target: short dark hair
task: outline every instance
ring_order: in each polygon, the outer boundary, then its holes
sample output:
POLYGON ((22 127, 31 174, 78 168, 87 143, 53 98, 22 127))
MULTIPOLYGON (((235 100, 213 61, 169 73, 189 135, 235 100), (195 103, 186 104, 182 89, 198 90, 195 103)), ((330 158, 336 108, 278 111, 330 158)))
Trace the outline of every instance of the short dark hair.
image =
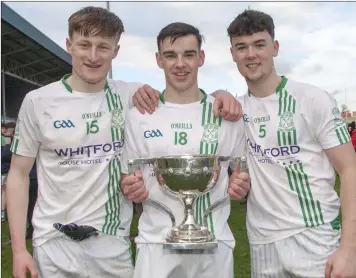
POLYGON ((167 38, 171 38, 171 44, 173 44, 177 38, 178 38, 189 35, 193 35, 196 37, 198 44, 198 48, 201 49, 202 42, 205 40, 204 36, 200 33, 199 29, 189 24, 184 23, 180 22, 176 22, 168 25, 162 29, 159 33, 157 37, 157 42, 158 50, 160 50, 160 42, 161 42, 167 38))
POLYGON ((124 31, 124 27, 122 22, 120 18, 116 15, 108 10, 100 7, 95 7, 89 6, 81 9, 70 16, 68 20, 68 32, 70 39, 75 31, 86 37, 91 36, 99 35, 100 36, 119 39, 121 35, 124 31))
POLYGON ((356 124, 354 120, 350 125, 353 129, 356 129, 356 124))
POLYGON ((1 128, 8 128, 8 126, 5 122, 1 122, 1 128))
POLYGON ((240 14, 232 21, 227 29, 228 35, 231 41, 232 37, 235 37, 247 35, 251 35, 258 32, 262 32, 266 30, 270 35, 273 40, 275 35, 274 30, 275 28, 273 20, 271 16, 265 13, 255 10, 247 9, 240 14))

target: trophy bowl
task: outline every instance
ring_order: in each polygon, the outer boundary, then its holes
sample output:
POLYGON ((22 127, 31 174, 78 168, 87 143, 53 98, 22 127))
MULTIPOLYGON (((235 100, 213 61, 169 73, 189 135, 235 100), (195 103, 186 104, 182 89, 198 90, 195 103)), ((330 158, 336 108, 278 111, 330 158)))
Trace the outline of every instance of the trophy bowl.
POLYGON ((163 243, 164 247, 171 249, 207 249, 216 248, 218 245, 213 234, 208 228, 208 223, 207 219, 209 215, 214 209, 225 201, 229 196, 226 191, 226 195, 205 210, 202 224, 196 222, 194 209, 195 203, 198 198, 212 190, 217 183, 219 176, 221 167, 220 163, 223 161, 233 161, 236 163, 246 163, 246 158, 211 155, 172 155, 147 159, 139 159, 129 160, 129 172, 132 174, 135 170, 135 166, 143 164, 152 164, 158 182, 166 192, 172 195, 180 200, 182 204, 182 209, 184 212, 184 218, 180 225, 176 225, 174 213, 166 206, 150 197, 148 199, 152 204, 166 212, 170 217, 172 221, 172 228, 166 238, 166 241, 163 243))
POLYGON ((219 163, 216 155, 183 155, 181 156, 167 156, 154 158, 154 169, 158 182, 173 194, 182 193, 180 194, 188 193, 195 193, 201 195, 198 193, 204 193, 209 190, 212 186, 216 184, 219 168, 219 163))

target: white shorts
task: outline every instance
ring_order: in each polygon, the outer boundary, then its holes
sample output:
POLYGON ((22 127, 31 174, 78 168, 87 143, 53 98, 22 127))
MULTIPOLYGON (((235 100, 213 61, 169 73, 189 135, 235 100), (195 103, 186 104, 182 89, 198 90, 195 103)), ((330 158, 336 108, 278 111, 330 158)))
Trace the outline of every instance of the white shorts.
POLYGON ((219 241, 217 249, 203 251, 199 250, 174 250, 164 249, 162 244, 143 244, 138 248, 134 273, 134 278, 233 278, 233 250, 225 244, 219 241))
POLYGON ((307 229, 300 233, 284 239, 268 244, 250 244, 251 264, 251 278, 287 278, 291 277, 296 278, 324 278, 327 259, 336 250, 339 245, 340 237, 340 231, 334 230, 330 224, 325 224, 318 227, 307 229))
POLYGON ((34 247, 34 258, 36 262, 39 278, 65 278, 69 277, 84 278, 98 278, 132 278, 133 274, 133 265, 131 244, 128 238, 120 236, 113 236, 101 233, 97 236, 93 236, 80 242, 74 241, 67 237, 63 237, 52 239, 37 247, 34 247))

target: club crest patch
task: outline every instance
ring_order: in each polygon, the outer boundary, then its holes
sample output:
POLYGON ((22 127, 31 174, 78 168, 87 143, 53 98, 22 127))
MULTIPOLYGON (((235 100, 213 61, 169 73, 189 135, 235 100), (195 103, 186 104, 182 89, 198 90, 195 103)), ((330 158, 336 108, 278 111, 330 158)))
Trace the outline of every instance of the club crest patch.
POLYGON ((114 108, 111 113, 112 113, 112 122, 111 124, 112 128, 119 128, 123 129, 124 127, 124 119, 123 112, 122 110, 118 108, 114 108))
POLYGON ((343 119, 341 118, 340 111, 337 107, 334 107, 332 110, 333 117, 334 119, 334 123, 336 127, 342 126, 344 123, 343 119))
POLYGON ((204 130, 203 135, 201 141, 207 143, 211 144, 218 143, 218 133, 219 127, 217 124, 213 123, 209 123, 204 125, 204 130))
POLYGON ((294 113, 290 112, 285 112, 280 115, 280 119, 278 129, 278 131, 286 132, 291 131, 295 129, 294 120, 294 113))

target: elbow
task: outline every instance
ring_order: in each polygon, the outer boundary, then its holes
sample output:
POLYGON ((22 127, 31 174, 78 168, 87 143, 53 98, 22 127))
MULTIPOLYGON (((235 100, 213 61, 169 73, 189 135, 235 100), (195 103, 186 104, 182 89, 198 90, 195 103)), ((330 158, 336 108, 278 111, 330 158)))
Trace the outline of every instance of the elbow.
POLYGON ((9 174, 8 172, 7 182, 6 184, 7 190, 12 188, 23 187, 27 184, 28 184, 29 176, 29 172, 27 175, 25 171, 21 171, 21 170, 15 167, 10 167, 9 174))
POLYGON ((339 175, 341 180, 346 180, 344 179, 350 180, 348 179, 355 181, 356 179, 356 170, 355 172, 356 166, 356 160, 355 158, 355 162, 348 165, 344 165, 344 167, 339 168, 337 171, 339 175))

